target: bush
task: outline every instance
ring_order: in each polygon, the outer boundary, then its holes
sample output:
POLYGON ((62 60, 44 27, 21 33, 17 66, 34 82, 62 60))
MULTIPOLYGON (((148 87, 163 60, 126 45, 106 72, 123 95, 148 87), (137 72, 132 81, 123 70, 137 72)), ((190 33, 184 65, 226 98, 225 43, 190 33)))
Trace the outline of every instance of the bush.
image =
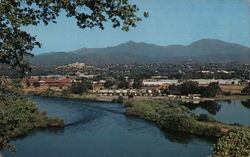
POLYGON ((38 82, 34 82, 33 85, 35 88, 40 87, 40 83, 38 82))
POLYGON ((238 131, 240 132, 232 132, 225 136, 219 139, 217 143, 214 145, 213 149, 214 153, 213 157, 249 157, 250 155, 250 132, 242 131, 238 131))
POLYGON ((70 92, 69 90, 65 89, 61 92, 61 96, 65 97, 69 96, 70 92))
POLYGON ((87 82, 77 82, 73 83, 71 87, 69 89, 71 93, 76 94, 81 94, 86 93, 90 88, 91 90, 91 83, 86 81, 87 82))
POLYGON ((219 94, 221 93, 221 88, 220 88, 218 83, 212 82, 214 83, 210 83, 207 87, 200 87, 200 92, 202 97, 214 97, 219 94))
POLYGON ((222 123, 216 121, 215 119, 204 114, 196 115, 187 108, 185 106, 181 106, 171 101, 165 99, 143 100, 134 100, 130 99, 125 102, 126 109, 125 114, 132 116, 137 116, 149 121, 155 122, 157 124, 162 128, 168 130, 179 131, 193 134, 211 136, 216 137, 220 137, 226 134, 230 131, 244 129, 248 130, 248 127, 243 127, 229 125, 222 123))
POLYGON ((198 121, 209 122, 215 122, 216 120, 215 119, 211 117, 206 114, 200 114, 197 119, 198 121))
MULTIPOLYGON (((52 123, 47 116, 46 112, 40 112, 37 106, 23 95, 23 91, 17 86, 12 84, 6 83, 0 83, 0 150, 2 149, 9 148, 14 151, 15 149, 8 144, 10 138, 18 136, 25 134, 30 130, 36 127, 44 127, 49 126, 51 122, 52 123)), ((61 126, 61 122, 59 126, 61 126)), ((63 120, 60 121, 63 122, 63 120)))
POLYGON ((244 88, 241 92, 241 94, 248 95, 250 95, 250 82, 247 87, 244 88))
POLYGON ((125 102, 124 101, 124 98, 121 96, 120 95, 117 99, 113 99, 112 102, 121 103, 125 102))
POLYGON ((49 96, 54 96, 55 95, 55 91, 50 89, 48 89, 40 94, 42 95, 40 96, 51 97, 49 96))

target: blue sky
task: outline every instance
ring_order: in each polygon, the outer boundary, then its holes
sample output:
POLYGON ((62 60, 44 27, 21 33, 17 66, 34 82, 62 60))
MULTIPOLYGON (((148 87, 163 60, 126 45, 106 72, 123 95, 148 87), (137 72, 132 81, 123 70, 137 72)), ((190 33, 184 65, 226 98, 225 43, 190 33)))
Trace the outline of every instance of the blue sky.
POLYGON ((91 29, 80 29, 77 27, 74 19, 67 18, 63 16, 60 16, 57 24, 50 24, 47 26, 42 25, 36 26, 31 26, 24 29, 33 35, 36 35, 38 40, 43 44, 41 49, 36 48, 33 53, 39 53, 55 51, 70 51, 85 47, 92 48, 114 46, 129 41, 143 42, 166 46, 172 44, 182 44, 186 45, 203 38, 213 38, 245 45, 250 47, 250 37, 249 30, 250 28, 249 1, 245 0, 129 0, 133 3, 138 5, 142 11, 150 11, 150 17, 140 22, 136 28, 132 28, 129 32, 124 32, 119 29, 110 28, 108 23, 105 30, 101 30, 97 28, 91 29))

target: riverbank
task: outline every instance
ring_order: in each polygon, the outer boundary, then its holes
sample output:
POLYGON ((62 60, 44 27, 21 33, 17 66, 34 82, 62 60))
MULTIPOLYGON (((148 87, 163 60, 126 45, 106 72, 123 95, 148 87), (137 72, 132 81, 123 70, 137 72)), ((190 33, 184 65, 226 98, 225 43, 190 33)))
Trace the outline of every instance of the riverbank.
MULTIPOLYGON (((45 91, 39 91, 35 92, 35 91, 30 92, 30 91, 25 93, 30 94, 32 94, 40 96, 53 97, 69 98, 76 99, 83 99, 93 101, 100 101, 111 102, 119 98, 119 96, 115 95, 109 96, 93 94, 83 94, 81 95, 77 94, 73 94, 65 93, 61 91, 49 90, 45 91)), ((201 98, 196 100, 192 99, 173 98, 171 98, 164 96, 134 96, 133 99, 138 100, 145 100, 160 99, 164 99, 175 100, 185 102, 193 102, 195 103, 203 101, 209 101, 228 100, 245 100, 250 99, 250 95, 235 95, 227 96, 221 95, 219 96, 214 97, 210 98, 201 98)), ((130 98, 123 96, 124 101, 125 100, 127 100, 130 98)))
POLYGON ((232 95, 228 96, 222 95, 217 96, 212 98, 201 98, 202 101, 210 101, 225 100, 245 100, 250 99, 250 95, 232 95))
MULTIPOLYGON (((81 95, 75 94, 68 94, 66 95, 62 92, 49 90, 44 92, 38 93, 32 93, 39 96, 54 97, 58 97, 74 99, 81 99, 93 101, 110 102, 117 102, 124 103, 126 107, 126 111, 125 114, 131 116, 136 116, 155 123, 159 125, 163 130, 167 130, 178 131, 192 134, 219 137, 225 135, 229 132, 234 131, 245 130, 250 131, 249 127, 240 126, 236 124, 225 124, 205 115, 196 115, 184 106, 181 107, 174 102, 177 101, 187 101, 179 98, 174 99, 161 96, 154 97, 146 96, 138 96, 131 98, 122 98, 122 101, 116 101, 119 100, 119 96, 100 96, 93 94, 85 94, 81 95), (170 106, 166 109, 164 105, 170 106)), ((201 98, 200 101, 206 101, 229 100, 243 100, 250 99, 250 96, 220 96, 213 98, 201 98)))
POLYGON ((196 136, 180 133, 182 132, 168 132, 164 133, 159 127, 154 124, 138 118, 124 116, 124 109, 123 105, 115 103, 97 102, 85 101, 78 99, 53 98, 36 96, 30 96, 31 99, 36 102, 38 107, 48 111, 49 115, 57 116, 65 119, 66 127, 62 129, 36 129, 24 137, 19 138, 10 142, 18 149, 16 153, 11 153, 8 151, 3 151, 3 155, 6 157, 25 157, 38 155, 48 157, 54 157, 58 156, 63 157, 68 157, 72 156, 72 151, 74 157, 94 157, 107 156, 114 157, 118 156, 155 157, 166 157, 166 155, 173 157, 180 157, 182 153, 187 157, 199 156, 204 157, 212 154, 211 147, 216 142, 214 138, 209 138, 202 136, 196 136))
MULTIPOLYGON (((22 118, 25 120, 20 120, 20 122, 19 123, 15 125, 10 122, 10 124, 6 124, 5 129, 8 129, 0 139, 0 150, 6 148, 10 149, 12 151, 16 151, 16 149, 14 146, 10 145, 7 143, 5 142, 8 142, 14 138, 16 138, 27 135, 29 132, 37 128, 52 128, 50 127, 57 128, 63 128, 65 124, 63 119, 55 117, 49 117, 45 111, 41 112, 42 111, 34 111, 36 112, 32 113, 25 117, 22 118)), ((18 115, 16 118, 17 119, 18 115)))
POLYGON ((3 88, 0 94, 0 118, 0 150, 7 148, 12 149, 10 150, 15 151, 15 147, 11 146, 8 142, 13 138, 25 135, 30 131, 36 128, 55 127, 64 127, 64 120, 59 118, 53 117, 49 117, 45 111, 41 111, 32 100, 27 99, 23 94, 23 93, 20 89, 11 86, 3 88))
POLYGON ((129 116, 136 116, 155 123, 164 130, 168 130, 184 132, 190 134, 201 135, 217 137, 221 137, 225 135, 229 132, 235 132, 243 130, 250 132, 250 127, 240 126, 236 124, 227 124, 219 122, 212 118, 206 115, 197 115, 193 113, 187 108, 183 106, 178 105, 169 100, 163 99, 156 99, 154 100, 131 100, 125 101, 126 110, 125 114, 129 116))

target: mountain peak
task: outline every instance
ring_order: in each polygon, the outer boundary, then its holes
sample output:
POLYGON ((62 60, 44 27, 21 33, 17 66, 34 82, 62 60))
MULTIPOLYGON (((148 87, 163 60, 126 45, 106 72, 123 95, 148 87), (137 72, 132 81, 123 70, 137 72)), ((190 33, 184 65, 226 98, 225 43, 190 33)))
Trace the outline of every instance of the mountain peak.
POLYGON ((191 45, 202 44, 200 43, 204 44, 208 44, 221 43, 225 44, 227 43, 221 40, 216 39, 212 39, 206 38, 208 39, 201 39, 190 44, 191 45))
POLYGON ((127 44, 136 44, 137 42, 131 40, 127 42, 125 43, 127 44))
POLYGON ((120 44, 121 45, 134 45, 139 44, 139 43, 131 40, 130 41, 120 44))
POLYGON ((154 44, 150 44, 141 42, 130 41, 116 46, 104 48, 84 48, 76 51, 72 53, 49 53, 42 55, 37 55, 31 59, 31 62, 37 64, 67 64, 75 62, 83 62, 89 64, 112 64, 143 63, 174 63, 186 61, 189 59, 196 61, 203 62, 217 63, 215 62, 224 63, 235 61, 243 63, 249 63, 250 59, 250 51, 249 47, 237 44, 230 43, 215 39, 203 39, 196 41, 187 46, 179 45, 159 46, 154 44))

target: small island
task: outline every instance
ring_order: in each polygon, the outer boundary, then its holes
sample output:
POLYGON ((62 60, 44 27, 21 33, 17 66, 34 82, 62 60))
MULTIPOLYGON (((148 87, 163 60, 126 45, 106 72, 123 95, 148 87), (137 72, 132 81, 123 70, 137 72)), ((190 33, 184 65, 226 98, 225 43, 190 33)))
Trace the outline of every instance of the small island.
POLYGON ((192 134, 210 136, 217 137, 221 137, 225 135, 230 132, 246 131, 250 131, 249 127, 242 126, 235 124, 227 124, 217 121, 211 117, 203 114, 197 115, 191 112, 187 107, 179 105, 170 100, 164 99, 155 99, 153 100, 129 100, 125 101, 126 110, 125 114, 129 116, 136 116, 155 123, 164 130, 178 131, 192 134))

